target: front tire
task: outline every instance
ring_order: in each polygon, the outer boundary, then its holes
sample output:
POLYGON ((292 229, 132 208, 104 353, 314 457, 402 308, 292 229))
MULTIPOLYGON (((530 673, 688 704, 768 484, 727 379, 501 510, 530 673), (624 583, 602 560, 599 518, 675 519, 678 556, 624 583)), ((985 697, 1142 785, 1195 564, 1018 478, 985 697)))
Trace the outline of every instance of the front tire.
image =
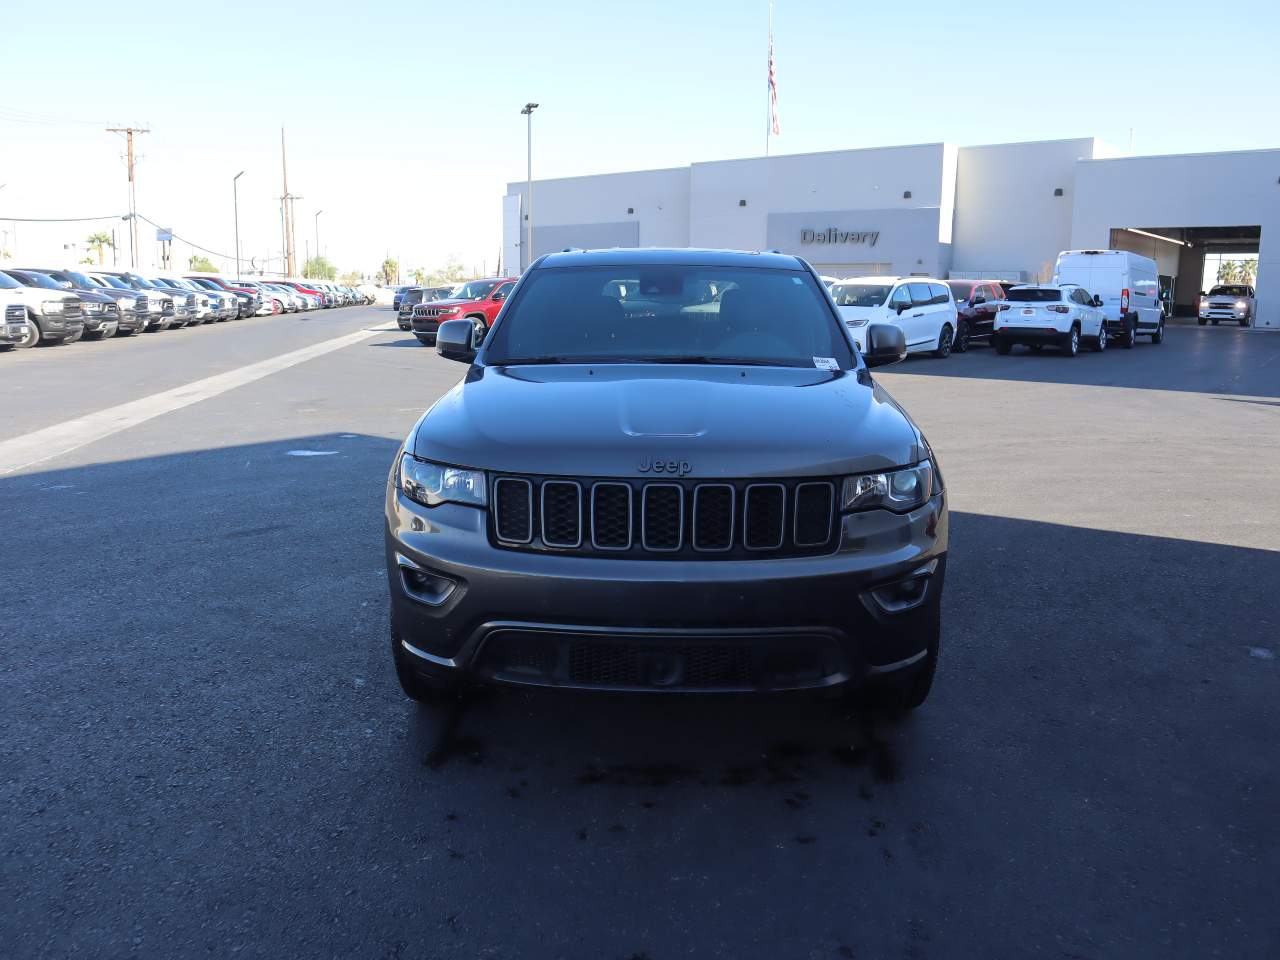
POLYGON ((966 319, 962 318, 958 320, 957 331, 953 348, 956 353, 963 353, 968 350, 970 343, 970 335, 969 324, 966 319))
POLYGON ((43 338, 42 333, 37 322, 33 320, 28 319, 26 337, 14 345, 16 349, 28 349, 40 344, 43 338))
POLYGON ((1198 320, 1198 325, 1202 326, 1206 325, 1208 321, 1207 318, 1201 317, 1198 320))
POLYGON ((945 359, 950 355, 953 341, 953 330, 950 324, 944 324, 940 332, 936 348, 933 352, 933 356, 938 359, 945 359))
POLYGON ((1151 334, 1151 341, 1153 345, 1160 345, 1164 340, 1165 330, 1163 318, 1159 323, 1155 332, 1151 334))
POLYGON ((1080 330, 1077 325, 1073 325, 1070 331, 1066 336, 1062 344, 1062 349, 1065 355, 1069 357, 1074 357, 1078 355, 1080 343, 1080 330))
POLYGON ((1011 354, 1012 344, 1006 338, 1002 337, 993 336, 992 342, 997 354, 1002 356, 1011 354))
POLYGON ((1100 326, 1098 336, 1094 339, 1093 348, 1096 352, 1104 352, 1107 346, 1108 336, 1105 323, 1100 326))

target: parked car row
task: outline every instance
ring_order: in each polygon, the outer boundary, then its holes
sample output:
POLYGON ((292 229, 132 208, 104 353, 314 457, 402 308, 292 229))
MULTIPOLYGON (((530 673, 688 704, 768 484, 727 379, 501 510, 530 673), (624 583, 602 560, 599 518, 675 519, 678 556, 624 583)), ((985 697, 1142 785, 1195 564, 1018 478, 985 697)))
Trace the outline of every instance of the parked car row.
POLYGON ((437 330, 442 322, 459 319, 470 320, 481 339, 496 318, 516 282, 516 278, 499 277, 473 280, 451 287, 412 287, 396 292, 399 302, 395 304, 399 329, 411 331, 423 346, 435 345, 437 330))
MULTIPOLYGON (((827 286, 860 351, 866 351, 865 332, 872 322, 885 322, 903 329, 909 353, 928 353, 941 359, 984 341, 1004 355, 1021 343, 1036 351, 1049 344, 1074 357, 1083 344, 1103 351, 1111 339, 1130 349, 1145 335, 1157 344, 1163 341, 1164 321, 1156 263, 1147 257, 1120 250, 1063 251, 1058 257, 1052 283, 1026 284, 980 279, 943 281, 927 277, 865 277, 831 281, 827 286)), ((1251 307, 1243 298, 1236 300, 1233 287, 1229 303, 1212 303, 1212 309, 1233 320, 1246 316, 1251 307)), ((1202 324, 1210 315, 1210 307, 1202 306, 1202 324)))
POLYGON ((189 274, 144 275, 132 272, 82 266, 68 269, 29 267, 0 269, 0 308, 4 309, 0 329, 0 350, 123 336, 250 317, 372 303, 372 297, 353 288, 322 281, 298 280, 230 280, 217 275, 189 274))

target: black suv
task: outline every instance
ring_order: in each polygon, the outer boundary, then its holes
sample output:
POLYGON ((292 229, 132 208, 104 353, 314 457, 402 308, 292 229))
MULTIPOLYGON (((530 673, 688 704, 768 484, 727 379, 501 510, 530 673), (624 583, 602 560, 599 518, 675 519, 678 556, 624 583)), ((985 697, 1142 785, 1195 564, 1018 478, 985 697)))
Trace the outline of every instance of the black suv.
POLYGON ((438 329, 438 354, 468 364, 465 378, 428 410, 410 432, 390 471, 385 500, 385 550, 391 598, 391 647, 402 688, 412 699, 427 700, 465 679, 583 689, 721 692, 841 688, 878 680, 908 708, 925 701, 940 651, 940 607, 948 542, 948 514, 941 475, 921 431, 867 369, 906 356, 900 327, 870 325, 865 356, 858 353, 819 277, 807 263, 792 256, 696 250, 616 250, 549 254, 526 271, 482 342, 472 320, 447 320, 438 329))

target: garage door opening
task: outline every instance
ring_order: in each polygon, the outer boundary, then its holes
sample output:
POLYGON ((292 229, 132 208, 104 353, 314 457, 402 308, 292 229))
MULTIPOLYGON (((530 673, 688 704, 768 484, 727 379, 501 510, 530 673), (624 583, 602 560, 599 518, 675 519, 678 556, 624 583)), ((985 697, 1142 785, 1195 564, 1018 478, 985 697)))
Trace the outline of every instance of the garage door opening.
POLYGON ((1261 238, 1261 227, 1257 225, 1162 227, 1156 226, 1114 228, 1111 232, 1111 248, 1130 251, 1156 259, 1166 311, 1172 316, 1193 317, 1197 315, 1201 296, 1217 284, 1241 284, 1258 287, 1258 256, 1261 238))

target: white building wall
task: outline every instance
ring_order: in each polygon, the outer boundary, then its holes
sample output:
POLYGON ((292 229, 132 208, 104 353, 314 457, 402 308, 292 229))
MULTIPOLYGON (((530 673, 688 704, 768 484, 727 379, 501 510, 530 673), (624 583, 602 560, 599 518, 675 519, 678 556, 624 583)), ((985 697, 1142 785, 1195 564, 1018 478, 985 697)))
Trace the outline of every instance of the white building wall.
POLYGON ((954 202, 955 146, 940 144, 854 150, 693 164, 690 183, 690 236, 692 246, 749 249, 776 248, 819 263, 883 262, 884 272, 944 272, 950 253, 937 245, 950 242, 950 212, 954 202), (879 231, 885 242, 876 250, 864 244, 837 246, 801 245, 799 229, 770 233, 771 214, 775 223, 789 219, 784 215, 814 213, 803 225, 820 230, 832 225, 858 231, 879 231), (902 253, 904 244, 914 244, 915 255, 907 259, 902 253), (903 215, 903 211, 928 211, 927 216, 903 215))
POLYGON ((1280 149, 1240 152, 1094 160, 1078 164, 1071 236, 1072 248, 1107 247, 1113 228, 1260 226, 1257 325, 1280 329, 1280 149))
POLYGON ((971 273, 1022 271, 1025 279, 1049 278, 1058 253, 1070 247, 1076 161, 1091 158, 1108 149, 1094 138, 967 147, 959 148, 956 168, 952 271, 971 273), (1061 198, 1054 195, 1056 188, 1063 191, 1061 198))
MULTIPOLYGON (((607 229, 587 231, 594 237, 609 235, 611 226, 619 228, 611 232, 619 237, 636 235, 638 246, 688 246, 690 242, 689 223, 689 167, 535 181, 533 200, 534 236, 534 258, 572 244, 573 227, 586 224, 607 229), (543 243, 538 236, 540 227, 569 229, 549 229, 542 234, 553 247, 543 243), (638 224, 629 231, 621 229, 623 224, 638 224)), ((521 210, 527 210, 527 182, 508 183, 507 196, 519 196, 521 210)), ((509 249, 518 243, 523 248, 522 239, 506 236, 510 229, 504 226, 504 248, 509 249)))

